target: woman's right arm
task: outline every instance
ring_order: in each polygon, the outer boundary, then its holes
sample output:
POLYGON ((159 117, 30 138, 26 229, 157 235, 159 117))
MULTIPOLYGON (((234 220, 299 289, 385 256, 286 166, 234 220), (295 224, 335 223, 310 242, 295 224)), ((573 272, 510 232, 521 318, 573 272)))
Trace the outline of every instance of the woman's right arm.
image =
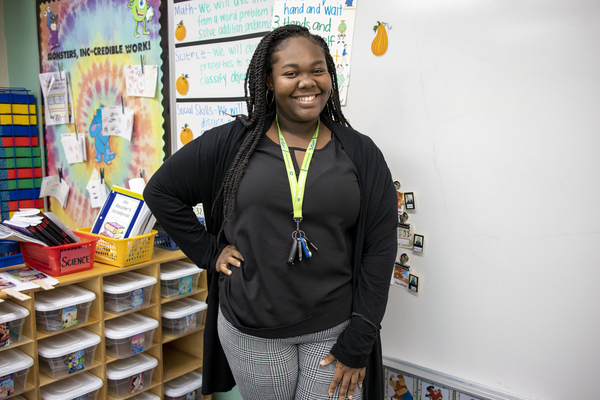
POLYGON ((214 267, 216 261, 221 252, 226 245, 217 246, 215 235, 210 234, 198 220, 192 207, 204 201, 212 201, 212 198, 206 198, 207 188, 213 188, 213 182, 204 182, 199 174, 200 168, 206 167, 206 159, 201 166, 199 152, 202 141, 202 136, 188 144, 167 159, 149 181, 144 191, 144 199, 160 225, 185 254, 199 267, 209 270, 214 267))

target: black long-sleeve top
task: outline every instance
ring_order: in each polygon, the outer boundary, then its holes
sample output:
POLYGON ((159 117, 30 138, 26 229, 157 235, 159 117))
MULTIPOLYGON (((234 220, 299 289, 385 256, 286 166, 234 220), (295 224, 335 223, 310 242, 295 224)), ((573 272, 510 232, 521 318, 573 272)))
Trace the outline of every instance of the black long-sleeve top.
MULTIPOLYGON (((280 145, 265 135, 261 139, 251 157, 237 191, 235 215, 225 226, 226 240, 237 248, 244 258, 241 268, 231 268, 231 276, 222 274, 219 282, 220 306, 226 319, 242 332, 265 338, 294 337, 331 328, 350 318, 352 306, 352 232, 360 207, 360 194, 356 169, 334 136, 324 147, 314 151, 305 186, 300 228, 319 250, 312 249, 313 256, 289 265, 287 261, 293 240, 292 233, 297 228, 292 216, 293 207, 288 179, 280 145)), ((291 158, 298 175, 299 169, 296 159, 291 158)), ((290 147, 291 153, 307 151, 290 147)))
MULTIPOLYGON (((240 121, 235 121, 206 132, 170 157, 149 181, 144 193, 145 199, 153 213, 166 231, 192 261, 209 272, 208 306, 204 340, 204 375, 203 394, 230 390, 235 384, 219 341, 216 322, 219 298, 218 281, 219 275, 215 270, 215 263, 226 242, 216 243, 216 236, 222 224, 222 203, 215 200, 226 172, 238 151, 246 135, 246 129, 240 121), (200 225, 191 208, 200 202, 204 204, 206 230, 200 225)), ((352 317, 349 325, 339 337, 331 352, 342 364, 356 368, 367 367, 364 389, 365 399, 380 399, 383 395, 383 374, 379 326, 384 314, 388 296, 389 285, 397 250, 396 228, 397 222, 397 197, 389 169, 381 152, 371 139, 322 115, 320 120, 332 131, 356 169, 361 198, 360 210, 352 235, 352 317)), ((274 118, 274 113, 266 119, 264 133, 268 130, 274 118)))

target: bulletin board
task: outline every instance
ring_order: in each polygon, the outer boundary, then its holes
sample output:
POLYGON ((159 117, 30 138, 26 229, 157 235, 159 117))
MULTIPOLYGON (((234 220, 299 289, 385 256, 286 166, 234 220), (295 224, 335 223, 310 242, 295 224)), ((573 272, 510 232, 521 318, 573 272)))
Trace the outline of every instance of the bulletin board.
POLYGON ((140 172, 149 177, 162 164, 165 153, 163 107, 163 68, 161 40, 161 0, 129 0, 123 1, 101 0, 67 0, 37 1, 41 62, 41 72, 68 71, 72 92, 75 124, 64 124, 44 127, 48 164, 47 175, 56 175, 61 167, 63 177, 71 188, 65 209, 55 198, 50 197, 50 209, 70 228, 90 227, 99 209, 92 209, 86 186, 94 170, 104 169, 104 178, 108 186, 115 185, 127 187, 128 180, 140 176, 140 172), (123 96, 124 106, 134 111, 133 133, 130 141, 115 136, 105 136, 99 132, 98 120, 99 112, 103 107, 120 105, 123 96), (154 98, 127 96, 125 81, 125 65, 141 65, 141 56, 145 56, 145 65, 157 66, 157 79, 154 98), (65 133, 74 133, 76 129, 80 133, 85 133, 87 161, 71 164, 67 162, 60 136, 65 133))

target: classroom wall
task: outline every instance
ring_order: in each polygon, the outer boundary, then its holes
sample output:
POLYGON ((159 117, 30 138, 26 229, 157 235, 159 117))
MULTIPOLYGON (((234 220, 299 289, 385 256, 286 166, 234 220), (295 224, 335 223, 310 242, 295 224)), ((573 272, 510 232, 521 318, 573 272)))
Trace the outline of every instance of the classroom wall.
POLYGON ((422 281, 419 294, 392 286, 382 332, 384 355, 533 399, 547 400, 595 398, 600 342, 596 335, 600 327, 599 250, 600 146, 600 2, 591 0, 518 1, 376 0, 358 3, 353 60, 347 104, 343 111, 354 127, 372 137, 384 153, 395 178, 401 182, 403 190, 415 192, 417 207, 408 220, 425 239, 424 254, 409 252, 409 264, 422 281), (388 52, 380 58, 371 54, 372 29, 378 20, 390 23, 388 52))
POLYGON ((8 87, 9 85, 7 64, 6 45, 5 37, 4 32, 4 17, 3 4, 4 0, 0 0, 0 87, 8 87))

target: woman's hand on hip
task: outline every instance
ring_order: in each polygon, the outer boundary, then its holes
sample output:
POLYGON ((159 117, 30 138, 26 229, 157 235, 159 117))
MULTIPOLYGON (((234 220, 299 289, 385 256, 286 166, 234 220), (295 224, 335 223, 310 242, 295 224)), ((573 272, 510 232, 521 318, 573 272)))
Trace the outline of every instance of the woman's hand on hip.
MULTIPOLYGON (((331 383, 329 389, 329 397, 333 396, 336 387, 341 383, 339 394, 339 399, 342 400, 346 398, 352 399, 353 394, 356 387, 362 387, 365 376, 366 368, 351 368, 344 365, 338 360, 336 365, 336 369, 331 383)), ((320 363, 320 365, 324 366, 328 365, 336 359, 330 352, 320 363)))
POLYGON ((231 275, 232 271, 228 267, 228 265, 234 266, 239 268, 241 265, 241 261, 245 261, 244 260, 240 252, 232 245, 227 245, 222 251, 217 260, 215 267, 217 272, 221 272, 227 275, 231 275))

